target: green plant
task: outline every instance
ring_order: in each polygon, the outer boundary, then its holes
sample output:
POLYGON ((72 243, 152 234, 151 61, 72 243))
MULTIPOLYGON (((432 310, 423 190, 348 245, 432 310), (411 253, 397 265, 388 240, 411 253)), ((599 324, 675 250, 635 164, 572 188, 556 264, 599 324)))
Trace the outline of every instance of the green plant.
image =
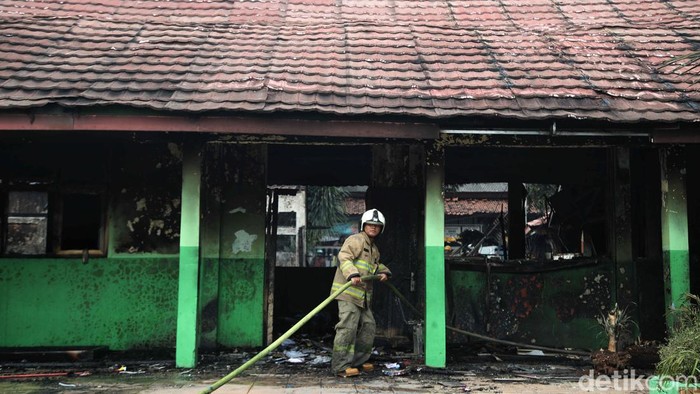
POLYGON ((599 325, 603 328, 605 333, 608 337, 608 351, 613 352, 617 351, 618 342, 623 335, 629 335, 632 333, 631 326, 636 324, 632 319, 626 308, 620 309, 617 303, 607 314, 603 313, 597 318, 599 325))
POLYGON ((675 325, 670 333, 668 343, 660 347, 659 351, 660 361, 656 367, 656 373, 661 376, 680 377, 689 377, 700 378, 700 297, 690 294, 686 294, 686 301, 682 306, 671 312, 675 318, 675 325))
POLYGON ((308 226, 307 239, 308 245, 312 246, 327 237, 332 237, 336 235, 332 227, 347 220, 345 212, 345 199, 349 194, 342 187, 311 186, 307 186, 307 222, 308 226))

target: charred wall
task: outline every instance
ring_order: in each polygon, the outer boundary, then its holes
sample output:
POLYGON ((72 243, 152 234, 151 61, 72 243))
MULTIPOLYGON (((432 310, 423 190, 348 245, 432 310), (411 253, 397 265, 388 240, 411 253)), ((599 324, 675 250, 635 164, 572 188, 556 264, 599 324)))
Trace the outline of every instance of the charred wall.
POLYGON ((179 249, 181 188, 182 178, 182 148, 174 142, 142 143, 114 146, 110 191, 113 223, 112 222, 111 244, 115 253, 136 253, 177 254, 179 249))
MULTIPOLYGON (((543 234, 555 234, 563 247, 558 260, 540 255, 506 261, 453 256, 446 259, 449 269, 449 321, 461 328, 497 337, 544 345, 595 348, 603 336, 595 319, 618 302, 634 315, 640 329, 633 334, 646 339, 657 339, 663 330, 663 279, 661 274, 658 152, 652 148, 568 147, 529 148, 521 147, 453 147, 446 150, 446 184, 493 182, 507 182, 510 188, 513 184, 538 183, 559 185, 558 192, 551 197, 552 216, 547 219, 543 234), (556 216, 568 218, 557 225, 556 216), (567 231, 575 235, 567 240, 567 231)), ((537 225, 528 222, 526 240, 537 234, 537 225)), ((501 234, 506 234, 514 229, 506 224, 501 234)), ((453 335, 452 340, 466 340, 453 335)))
POLYGON ((28 190, 48 193, 48 227, 58 229, 43 249, 25 253, 4 253, 0 259, 0 314, 3 318, 0 324, 0 346, 12 347, 57 346, 104 346, 111 350, 174 348, 176 336, 179 214, 178 200, 181 188, 181 172, 178 143, 165 140, 145 142, 108 134, 93 136, 53 133, 4 142, 0 147, 0 187, 3 191, 28 190), (104 204, 97 206, 103 213, 99 217, 101 248, 85 253, 81 250, 59 250, 66 227, 58 224, 76 222, 70 211, 60 208, 65 196, 72 193, 99 195, 104 204))

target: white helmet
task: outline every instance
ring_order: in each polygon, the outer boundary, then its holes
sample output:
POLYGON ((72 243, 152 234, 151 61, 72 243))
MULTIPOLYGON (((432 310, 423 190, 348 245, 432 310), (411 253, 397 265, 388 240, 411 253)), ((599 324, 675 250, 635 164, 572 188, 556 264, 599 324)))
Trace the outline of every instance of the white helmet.
POLYGON ((381 233, 383 233, 385 226, 385 220, 384 216, 381 212, 376 209, 370 209, 363 214, 361 218, 361 230, 364 229, 364 224, 373 224, 382 226, 381 233))

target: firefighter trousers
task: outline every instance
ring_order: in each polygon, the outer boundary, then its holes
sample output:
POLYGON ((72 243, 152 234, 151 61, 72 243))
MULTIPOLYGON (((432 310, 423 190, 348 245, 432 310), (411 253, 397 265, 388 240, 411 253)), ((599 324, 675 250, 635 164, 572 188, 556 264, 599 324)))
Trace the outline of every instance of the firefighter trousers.
POLYGON ((331 368, 334 373, 343 371, 347 368, 360 366, 368 360, 371 355, 376 328, 376 324, 372 313, 369 308, 362 308, 348 301, 338 300, 339 320, 335 327, 336 334, 335 334, 332 357, 331 368))

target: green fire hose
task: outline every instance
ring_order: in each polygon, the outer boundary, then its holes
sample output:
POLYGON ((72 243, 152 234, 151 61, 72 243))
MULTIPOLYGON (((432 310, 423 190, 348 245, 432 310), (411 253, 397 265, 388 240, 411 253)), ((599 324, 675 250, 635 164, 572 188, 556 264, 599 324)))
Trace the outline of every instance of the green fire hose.
MULTIPOLYGON (((349 287, 353 284, 350 280, 339 289, 333 293, 320 304, 305 316, 280 337, 237 369, 230 373, 201 392, 201 394, 206 394, 211 393, 219 388, 265 356, 280 345, 305 324, 315 315, 349 287)), ((380 275, 369 275, 361 277, 362 281, 378 280, 380 275)))
MULTIPOLYGON (((333 300, 348 288, 353 282, 348 282, 339 289, 333 293, 320 304, 300 320, 279 338, 263 350, 241 366, 200 393, 205 394, 211 393, 216 390, 268 354, 293 334, 324 308, 333 300)), ((492 342, 522 347, 549 351, 557 353, 588 356, 588 353, 572 350, 552 348, 548 347, 529 344, 524 344, 505 340, 501 340, 447 326, 446 329, 465 335, 492 342)), ((398 298, 411 308, 411 310, 419 316, 423 314, 409 302, 398 290, 395 286, 388 282, 384 282, 398 298)), ((379 279, 379 275, 368 275, 361 278, 364 281, 375 280, 379 279)))

